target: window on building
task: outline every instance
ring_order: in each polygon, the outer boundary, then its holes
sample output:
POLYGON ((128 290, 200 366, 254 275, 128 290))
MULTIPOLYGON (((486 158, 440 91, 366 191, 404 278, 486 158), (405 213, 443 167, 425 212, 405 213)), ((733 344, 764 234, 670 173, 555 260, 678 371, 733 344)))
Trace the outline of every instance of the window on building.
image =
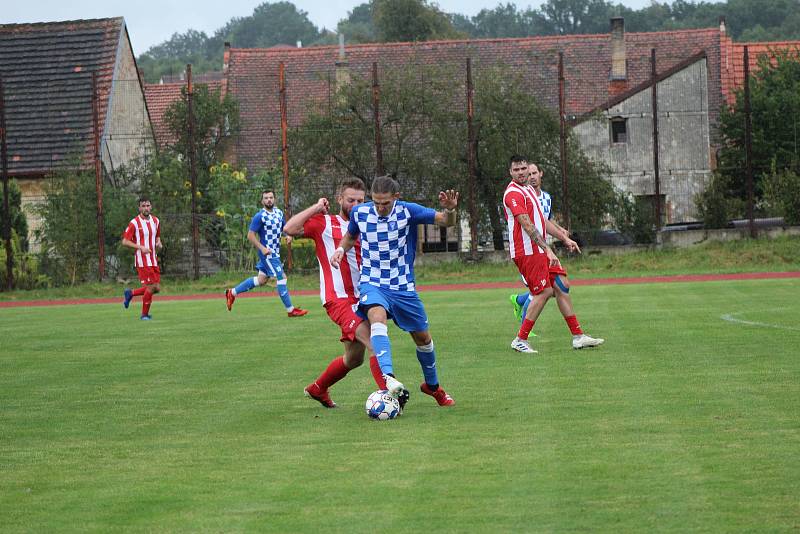
POLYGON ((610 119, 611 135, 611 139, 612 143, 626 143, 628 138, 627 129, 627 119, 620 117, 614 117, 610 119))

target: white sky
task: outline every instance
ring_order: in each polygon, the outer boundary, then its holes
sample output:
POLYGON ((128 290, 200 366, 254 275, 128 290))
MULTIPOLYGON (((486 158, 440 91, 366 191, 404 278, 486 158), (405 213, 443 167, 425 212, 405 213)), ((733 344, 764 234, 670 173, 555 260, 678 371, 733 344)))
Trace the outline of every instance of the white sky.
MULTIPOLYGON (((0 10, 0 23, 24 23, 124 16, 136 57, 149 48, 170 38, 174 32, 182 33, 191 28, 211 34, 233 17, 240 17, 252 14, 254 8, 266 0, 72 0, 3 0, 0 10)), ((339 20, 346 18, 348 12, 366 0, 292 0, 299 10, 306 11, 311 21, 320 28, 334 29, 339 20)), ((437 0, 437 4, 444 11, 474 16, 483 8, 489 9, 512 0, 437 0)), ((623 4, 636 10, 648 4, 650 0, 617 0, 623 4)), ((516 0, 519 10, 529 6, 538 7, 543 2, 535 0, 516 0)))

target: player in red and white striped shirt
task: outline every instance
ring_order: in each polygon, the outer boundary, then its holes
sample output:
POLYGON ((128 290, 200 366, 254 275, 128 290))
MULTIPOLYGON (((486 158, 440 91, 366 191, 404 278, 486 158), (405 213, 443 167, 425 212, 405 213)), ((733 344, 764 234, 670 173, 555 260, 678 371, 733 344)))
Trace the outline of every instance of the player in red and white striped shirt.
POLYGON ((139 215, 130 221, 122 237, 122 244, 136 250, 135 257, 135 264, 142 287, 135 290, 125 289, 123 306, 127 309, 133 296, 142 296, 142 309, 141 320, 148 320, 152 318, 149 312, 153 294, 160 292, 160 270, 157 259, 156 251, 162 248, 159 218, 151 214, 152 207, 149 198, 142 196, 138 202, 139 215))
POLYGON ((503 208, 508 227, 509 252, 531 294, 531 300, 517 335, 511 344, 512 348, 520 352, 535 353, 528 343, 529 334, 548 299, 554 295, 549 276, 549 266, 558 264, 558 259, 546 241, 545 221, 538 200, 528 187, 528 164, 525 158, 513 155, 510 160, 510 174, 512 179, 503 194, 503 208))
MULTIPOLYGON (((359 178, 352 178, 341 183, 336 196, 340 207, 338 215, 329 214, 329 201, 321 197, 318 202, 289 219, 284 228, 285 233, 292 236, 303 236, 314 240, 320 271, 320 296, 324 307, 332 321, 341 328, 341 340, 345 346, 345 355, 334 358, 323 373, 311 384, 305 388, 305 394, 328 408, 336 407, 327 389, 343 378, 351 370, 362 364, 366 347, 372 352, 370 344, 370 328, 368 323, 356 315, 354 308, 358 303, 358 289, 360 274, 360 247, 357 243, 348 253, 338 269, 332 269, 329 258, 338 247, 343 235, 347 230, 351 209, 365 201, 365 185, 359 178)), ((370 356, 370 368, 379 389, 387 389, 375 355, 370 356)))

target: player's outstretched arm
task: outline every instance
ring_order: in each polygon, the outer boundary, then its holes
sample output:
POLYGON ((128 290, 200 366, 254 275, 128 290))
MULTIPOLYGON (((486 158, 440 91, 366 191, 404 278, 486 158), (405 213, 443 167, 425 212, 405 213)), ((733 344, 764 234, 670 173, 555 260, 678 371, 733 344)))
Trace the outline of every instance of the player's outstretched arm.
POLYGON ((546 220, 546 230, 552 235, 563 242, 567 249, 573 252, 582 253, 577 243, 569 237, 569 232, 559 225, 551 220, 546 220))
POLYGON ((455 225, 456 219, 456 208, 458 204, 459 193, 454 190, 448 190, 439 192, 439 197, 440 205, 445 211, 437 212, 435 216, 434 223, 439 226, 447 227, 455 225))
POLYGON ((338 269, 341 262, 347 252, 354 246, 356 238, 348 232, 345 232, 340 242, 340 246, 335 250, 330 259, 330 262, 333 267, 338 269))
POLYGON ((315 204, 296 214, 289 219, 286 223, 283 230, 288 236, 299 236, 303 234, 303 226, 310 218, 319 213, 327 214, 329 207, 329 201, 325 198, 320 198, 315 204))
POLYGON ((544 250, 551 265, 555 265, 559 263, 558 258, 549 246, 543 236, 534 225, 527 214, 516 214, 516 219, 522 228, 530 237, 533 242, 544 250))

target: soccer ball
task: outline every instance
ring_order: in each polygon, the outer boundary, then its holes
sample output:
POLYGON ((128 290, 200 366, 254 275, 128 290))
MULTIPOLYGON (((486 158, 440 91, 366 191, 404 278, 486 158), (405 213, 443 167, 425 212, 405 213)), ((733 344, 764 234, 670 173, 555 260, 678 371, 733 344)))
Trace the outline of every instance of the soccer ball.
POLYGON ((396 418, 400 412, 400 406, 399 401, 386 390, 379 390, 372 393, 368 398, 365 405, 365 409, 368 416, 373 419, 380 420, 387 420, 396 418))

